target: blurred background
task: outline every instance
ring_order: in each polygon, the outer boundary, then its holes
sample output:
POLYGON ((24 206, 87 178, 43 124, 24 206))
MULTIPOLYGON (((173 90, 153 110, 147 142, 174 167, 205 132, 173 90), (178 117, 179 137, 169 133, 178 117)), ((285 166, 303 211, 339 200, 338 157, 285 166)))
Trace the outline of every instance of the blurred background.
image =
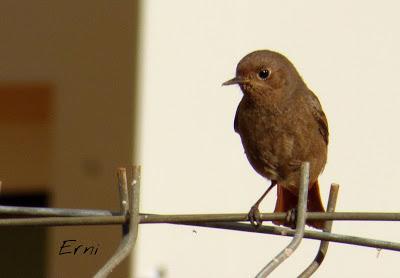
MULTIPOLYGON (((285 54, 295 65, 308 85, 318 96, 327 115, 331 132, 328 162, 320 181, 323 198, 327 200, 330 184, 335 181, 341 185, 337 207, 337 211, 398 211, 400 151, 400 134, 398 126, 400 98, 396 84, 400 63, 399 4, 395 1, 251 1, 132 1, 88 0, 78 4, 67 1, 7 1, 0 1, 0 124, 2 133, 0 147, 1 204, 28 205, 79 208, 118 209, 115 171, 117 167, 140 163, 143 167, 141 211, 148 213, 222 213, 247 212, 269 183, 253 171, 243 152, 239 137, 233 130, 233 118, 242 93, 237 87, 221 87, 221 83, 233 77, 237 62, 246 54, 257 49, 272 49, 285 54)), ((252 277, 291 240, 274 236, 168 225, 141 225, 135 260, 130 259, 116 269, 112 277, 154 278, 159 277, 252 277)), ((95 227, 22 228, 0 229, 2 248, 0 263, 4 277, 91 277, 114 252, 121 235, 119 227, 99 226, 95 227), (62 240, 73 239, 88 245, 100 244, 97 256, 58 256, 62 240)), ((325 261, 314 277, 396 277, 399 253, 332 243, 325 261)), ((333 225, 333 232, 400 242, 400 226, 395 223, 338 222, 333 225)), ((316 241, 305 240, 293 256, 273 273, 272 277, 295 277, 310 263, 319 245, 316 241)), ((262 204, 262 211, 273 211, 276 196, 274 190, 262 204)))
MULTIPOLYGON (((89 208, 119 210, 115 171, 117 167, 131 165, 133 157, 134 99, 138 3, 134 1, 85 1, 77 3, 69 1, 0 1, 0 33, 2 37, 0 45, 0 124, 1 128, 0 149, 0 178, 2 185, 0 204, 31 205, 72 208, 89 208)), ((0 261, 2 277, 91 277, 115 251, 121 237, 120 227, 111 226, 79 226, 75 227, 39 228, 20 228, 0 229, 2 250, 0 261), (100 247, 96 255, 59 255, 60 248, 64 240, 77 240, 77 244, 100 247)), ((127 277, 129 262, 115 270, 114 277, 127 277)))

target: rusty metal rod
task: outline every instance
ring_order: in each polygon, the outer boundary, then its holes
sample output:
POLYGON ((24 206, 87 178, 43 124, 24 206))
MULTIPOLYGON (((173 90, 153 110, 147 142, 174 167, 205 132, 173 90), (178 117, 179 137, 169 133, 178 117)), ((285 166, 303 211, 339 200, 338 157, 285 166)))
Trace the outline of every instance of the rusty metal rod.
MULTIPOLYGON (((318 250, 318 252, 316 256, 309 266, 297 277, 300 278, 306 278, 311 277, 311 276, 319 267, 322 263, 326 255, 329 245, 329 241, 321 241, 320 246, 318 250)), ((336 205, 338 194, 339 189, 339 185, 337 184, 332 184, 330 190, 327 207, 327 212, 334 212, 336 205)), ((324 225, 323 231, 326 232, 331 232, 333 222, 331 221, 326 221, 324 225)))
MULTIPOLYGON (((51 217, 81 217, 104 216, 121 216, 121 212, 105 210, 85 209, 48 208, 34 207, 0 206, 0 215, 26 216, 51 217)), ((196 222, 202 221, 207 222, 229 222, 248 221, 247 213, 208 214, 162 214, 154 214, 140 213, 140 224, 161 223, 172 223, 187 222, 191 221, 196 222)), ((324 220, 347 221, 400 221, 400 213, 372 212, 322 212, 307 212, 305 217, 309 220, 324 220)), ((260 218, 264 221, 285 220, 288 213, 262 213, 260 218)))
MULTIPOLYGON (((173 223, 200 222, 231 222, 248 221, 248 214, 246 213, 211 214, 189 214, 171 215, 147 214, 141 213, 141 224, 154 223, 173 223)), ((347 221, 400 221, 400 213, 370 212, 331 212, 333 213, 325 212, 306 212, 306 220, 324 220, 347 221)), ((287 216, 287 213, 262 213, 260 218, 264 221, 285 220, 287 216)))
MULTIPOLYGON (((256 231, 252 225, 234 222, 231 217, 227 217, 227 221, 223 221, 222 215, 218 214, 219 223, 217 222, 214 215, 201 216, 195 215, 191 218, 187 215, 183 215, 186 222, 178 215, 166 215, 164 221, 160 221, 163 215, 157 215, 157 221, 146 221, 144 216, 148 216, 150 220, 152 215, 142 215, 141 220, 141 224, 152 223, 161 223, 178 224, 214 228, 235 230, 240 231, 262 233, 276 235, 294 236, 293 230, 281 227, 263 225, 256 231), (211 218, 211 222, 205 221, 211 218), (187 221, 190 219, 194 219, 194 221, 187 221)), ((71 216, 67 217, 46 217, 34 218, 0 219, 0 226, 66 226, 89 225, 121 225, 127 221, 125 216, 119 215, 115 216, 82 216, 75 217, 71 216)), ((400 251, 400 243, 384 241, 352 236, 312 231, 305 231, 304 237, 309 239, 324 240, 334 242, 391 250, 400 251)), ((317 220, 333 220, 329 216, 326 219, 321 217, 317 220)), ((384 221, 390 221, 387 216, 384 221)), ((277 219, 285 219, 286 213, 284 218, 274 218, 277 219)), ((375 215, 372 219, 376 219, 375 215)), ((317 219, 311 217, 309 219, 317 219)))
POLYGON ((306 217, 307 205, 308 190, 309 180, 309 170, 310 166, 309 162, 304 162, 301 166, 301 177, 298 196, 298 200, 296 220, 296 227, 293 238, 290 243, 265 266, 256 276, 256 278, 265 278, 270 274, 282 263, 288 258, 290 257, 300 244, 303 238, 304 234, 306 217))
MULTIPOLYGON (((360 246, 396 251, 400 251, 400 243, 373 239, 339 234, 322 232, 306 230, 304 233, 304 238, 319 240, 323 240, 327 241, 360 246)), ((174 224, 184 225, 204 227, 222 229, 226 229, 245 232, 260 233, 283 236, 287 236, 291 237, 294 236, 295 231, 292 229, 277 226, 273 226, 263 225, 256 230, 252 225, 243 223, 229 222, 196 222, 198 223, 190 222, 185 223, 176 223, 174 224)))
POLYGON ((83 209, 56 208, 31 207, 12 206, 8 206, 0 205, 0 215, 14 216, 35 216, 40 217, 40 216, 44 217, 59 216, 67 217, 92 216, 105 216, 120 215, 120 212, 114 212, 107 210, 83 209))
POLYGON ((49 217, 27 218, 14 218, 0 219, 0 227, 3 226, 70 226, 93 225, 120 225, 126 223, 128 217, 121 215, 117 216, 80 216, 72 217, 74 216, 66 217, 49 217))
POLYGON ((119 192, 121 215, 125 215, 128 213, 129 207, 129 196, 128 192, 127 179, 126 168, 118 168, 117 171, 118 186, 119 192))
MULTIPOLYGON (((68 226, 91 225, 121 225, 127 221, 125 216, 120 215, 118 216, 100 216, 78 217, 51 217, 8 219, 0 219, 0 226, 68 226)), ((293 236, 294 234, 293 230, 281 227, 263 225, 256 231, 253 226, 244 223, 216 221, 211 222, 203 221, 182 222, 182 221, 172 222, 170 217, 166 217, 166 221, 161 223, 159 217, 156 223, 178 224, 222 229, 226 229, 249 232, 262 233, 276 235, 293 236)), ((304 237, 309 239, 322 240, 347 244, 352 244, 362 246, 398 251, 400 251, 400 243, 365 238, 346 235, 337 234, 312 231, 305 231, 304 237)), ((142 224, 147 223, 155 223, 153 222, 142 222, 142 224)))
MULTIPOLYGON (((121 214, 125 216, 127 216, 127 215, 129 211, 129 198, 127 176, 126 172, 126 168, 118 168, 117 171, 118 186, 119 192, 120 206, 121 214)), ((129 223, 125 222, 122 226, 122 234, 123 236, 129 232, 129 223)))
POLYGON ((130 193, 129 208, 129 229, 122 239, 119 246, 114 254, 106 263, 96 274, 93 278, 103 278, 108 276, 119 263, 127 257, 132 251, 135 245, 138 233, 139 217, 140 188, 141 174, 141 166, 133 166, 133 174, 130 193))
MULTIPOLYGON (((121 216, 121 212, 105 210, 89 209, 50 208, 34 207, 4 206, 0 205, 0 215, 26 216, 59 217, 81 217, 104 216, 121 216)), ((140 224, 159 223, 172 223, 187 222, 191 221, 196 222, 202 221, 207 222, 229 222, 248 221, 248 213, 207 214, 162 214, 154 214, 140 213, 140 224)), ((324 220, 347 221, 400 221, 400 213, 394 212, 313 212, 307 212, 305 217, 309 220, 324 220)), ((285 220, 288 213, 262 213, 260 218, 264 221, 285 220)), ((0 222, 4 219, 0 218, 0 222)))
MULTIPOLYGON (((29 226, 38 225, 43 226, 84 225, 101 225, 120 224, 124 223, 124 216, 119 212, 114 212, 103 210, 68 209, 34 208, 27 214, 19 209, 13 210, 12 207, 7 206, 7 210, 14 212, 10 214, 21 216, 47 216, 49 217, 26 218, 0 218, 0 226, 29 226)), ((190 222, 196 223, 203 222, 207 223, 216 222, 240 222, 248 221, 247 213, 209 214, 195 214, 169 215, 149 214, 141 213, 139 216, 140 220, 140 224, 159 224, 163 223, 178 224, 187 224, 190 222)), ((330 213, 310 212, 306 214, 306 219, 311 220, 359 221, 400 221, 400 213, 353 212, 338 212, 330 213)), ((288 213, 262 213, 262 221, 282 220, 286 219, 288 213)))
MULTIPOLYGON (((124 217, 120 212, 114 212, 103 210, 68 209, 40 208, 33 208, 27 213, 23 212, 19 209, 13 211, 12 207, 7 206, 6 210, 11 211, 12 215, 36 217, 34 218, 0 218, 0 226, 27 226, 38 225, 43 226, 84 225, 99 225, 122 224, 124 217)), ((164 223, 177 224, 186 224, 190 222, 196 223, 201 222, 209 223, 214 222, 241 222, 248 221, 247 213, 209 214, 195 214, 169 215, 149 214, 141 213, 139 216, 140 220, 140 224, 160 224, 164 223)), ((306 213, 306 220, 364 221, 400 221, 400 213, 353 212, 335 212, 331 213, 310 212, 306 213)), ((282 220, 286 219, 288 213, 262 213, 262 221, 282 220)))

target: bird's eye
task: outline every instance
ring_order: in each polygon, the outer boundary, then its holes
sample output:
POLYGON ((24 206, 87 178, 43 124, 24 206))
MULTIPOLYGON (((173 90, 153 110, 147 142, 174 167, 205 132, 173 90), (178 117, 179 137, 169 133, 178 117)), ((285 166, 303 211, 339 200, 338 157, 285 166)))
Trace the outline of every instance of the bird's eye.
POLYGON ((270 75, 270 71, 266 69, 262 69, 264 70, 260 70, 258 73, 258 78, 262 80, 266 80, 269 76, 270 75))

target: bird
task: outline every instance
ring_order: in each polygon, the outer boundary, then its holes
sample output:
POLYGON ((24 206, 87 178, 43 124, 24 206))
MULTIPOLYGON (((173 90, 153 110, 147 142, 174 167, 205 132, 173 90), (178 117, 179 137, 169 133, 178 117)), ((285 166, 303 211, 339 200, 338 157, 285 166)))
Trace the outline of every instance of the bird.
MULTIPOLYGON (((327 150, 329 139, 329 132, 327 118, 316 95, 310 90, 292 63, 283 55, 277 52, 269 50, 257 50, 243 57, 236 66, 236 76, 221 85, 238 85, 243 93, 234 118, 234 129, 240 136, 247 159, 256 172, 271 181, 270 185, 249 211, 248 218, 253 226, 258 227, 262 225, 261 215, 259 209, 259 205, 272 188, 277 187, 277 198, 274 212, 295 212, 298 200, 301 164, 306 161, 310 163, 307 211, 314 212, 325 212, 321 199, 318 178, 324 169, 327 159, 327 150)), ((323 229, 325 221, 307 220, 306 224, 317 229, 323 229)), ((275 225, 294 226, 289 220, 272 221, 275 225)))

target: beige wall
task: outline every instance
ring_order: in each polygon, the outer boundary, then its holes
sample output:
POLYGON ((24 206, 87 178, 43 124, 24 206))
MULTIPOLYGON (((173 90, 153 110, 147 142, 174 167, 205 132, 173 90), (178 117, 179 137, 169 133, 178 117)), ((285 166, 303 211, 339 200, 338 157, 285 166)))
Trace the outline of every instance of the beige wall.
MULTIPOLYGON (((187 1, 181 0, 159 1, 152 0, 144 3, 141 86, 143 108, 141 161, 144 165, 143 174, 142 211, 152 213, 200 213, 247 212, 268 183, 252 170, 244 155, 239 136, 233 132, 233 117, 241 95, 238 87, 221 88, 221 83, 234 75, 236 64, 244 55, 254 50, 267 48, 279 51, 287 55, 296 66, 309 86, 319 96, 328 118, 331 132, 328 163, 321 179, 323 197, 326 202, 331 181, 341 184, 338 202, 338 211, 399 211, 400 150, 399 141, 400 98, 398 80, 400 62, 399 1, 268 1, 187 1)), ((168 277, 178 278, 229 277, 252 277, 289 242, 289 238, 196 228, 197 233, 192 232, 193 228, 168 225, 148 225, 141 227, 138 250, 137 277, 149 277, 161 265, 167 269, 168 277)), ((398 277, 399 253, 383 250, 377 259, 377 250, 332 243, 325 262, 314 277, 398 277)), ((336 222, 333 228, 335 232, 400 242, 400 226, 396 223, 378 223, 336 222)), ((311 261, 318 247, 318 242, 306 240, 291 258, 275 271, 271 277, 296 277, 311 261)), ((267 212, 273 210, 276 193, 272 192, 263 203, 262 210, 267 212)))
MULTIPOLYGON (((52 153, 50 166, 42 180, 48 184, 52 198, 51 205, 55 207, 119 209, 115 176, 115 167, 131 164, 133 155, 133 106, 135 51, 135 39, 137 15, 137 1, 96 1, 79 2, 63 1, 1 1, 0 6, 0 31, 2 38, 0 45, 0 80, 20 82, 43 82, 52 86, 55 95, 54 102, 54 120, 52 128, 52 153)), ((101 226, 103 227, 65 227, 51 228, 51 243, 48 249, 48 277, 87 277, 95 272, 114 251, 121 234, 119 227, 101 226), (58 256, 58 248, 64 239, 76 239, 84 244, 93 245, 100 244, 98 255, 92 257, 76 256, 58 256)), ((114 277, 126 276, 127 264, 115 271, 114 277)), ((33 175, 25 183, 31 183, 37 178, 33 175)), ((11 186, 4 182, 3 187, 11 186)))

